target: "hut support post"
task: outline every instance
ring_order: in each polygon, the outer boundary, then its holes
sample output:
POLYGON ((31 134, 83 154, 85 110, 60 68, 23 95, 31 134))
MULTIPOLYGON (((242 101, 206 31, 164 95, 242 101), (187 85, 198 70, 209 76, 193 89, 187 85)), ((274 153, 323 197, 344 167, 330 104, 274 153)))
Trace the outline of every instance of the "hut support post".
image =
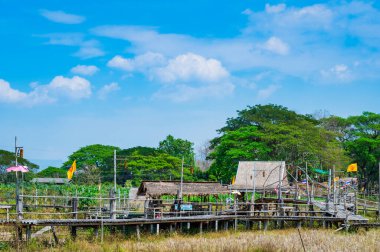
MULTIPOLYGON (((77 219, 78 217, 78 198, 74 197, 73 199, 72 197, 72 215, 73 219, 77 219)), ((70 227, 71 231, 71 235, 72 239, 75 239, 77 235, 77 228, 76 226, 72 226, 70 227)))
POLYGON ((267 231, 268 225, 268 220, 265 220, 264 223, 264 231, 267 231))
POLYGON ((190 222, 187 222, 187 230, 190 230, 190 222))
POLYGON ((139 225, 136 225, 136 232, 137 238, 139 241, 141 237, 140 236, 140 229, 139 225))
POLYGON ((56 245, 60 244, 59 243, 59 240, 56 233, 55 228, 54 226, 51 226, 51 228, 54 240, 56 245))
POLYGON ((204 233, 203 232, 203 224, 204 223, 200 222, 200 227, 199 231, 200 229, 200 234, 204 233))
POLYGON ((238 221, 238 220, 235 216, 234 226, 234 230, 237 231, 238 221))
POLYGON ((115 192, 113 188, 111 188, 109 196, 110 198, 110 219, 116 219, 116 205, 115 192))
POLYGON ((158 222, 156 225, 156 235, 159 235, 160 225, 158 222))
POLYGON ((26 228, 26 240, 28 243, 31 239, 31 225, 27 225, 26 228))
POLYGON ((218 220, 216 220, 215 223, 215 231, 218 231, 218 220))
POLYGON ((227 219, 224 223, 224 229, 227 230, 228 230, 228 221, 227 219))

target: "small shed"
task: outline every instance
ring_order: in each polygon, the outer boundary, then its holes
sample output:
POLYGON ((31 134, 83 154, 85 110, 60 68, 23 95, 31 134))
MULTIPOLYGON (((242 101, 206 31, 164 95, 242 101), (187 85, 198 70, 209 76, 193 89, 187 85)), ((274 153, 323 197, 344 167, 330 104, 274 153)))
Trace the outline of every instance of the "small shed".
POLYGON ((66 178, 34 178, 30 181, 33 183, 37 183, 52 184, 65 184, 69 182, 70 181, 66 178))
POLYGON ((284 187, 288 186, 288 182, 287 178, 285 162, 283 161, 239 161, 235 182, 232 186, 232 190, 245 191, 252 191, 254 186, 255 186, 256 191, 267 191, 276 190, 279 185, 279 181, 282 180, 282 186, 284 187))
MULTIPOLYGON (((137 196, 145 196, 146 198, 150 198, 157 199, 164 195, 177 196, 180 189, 180 181, 142 181, 137 193, 137 196)), ((230 193, 227 187, 228 186, 224 186, 217 182, 183 182, 182 191, 182 196, 204 196, 224 194, 230 193)))

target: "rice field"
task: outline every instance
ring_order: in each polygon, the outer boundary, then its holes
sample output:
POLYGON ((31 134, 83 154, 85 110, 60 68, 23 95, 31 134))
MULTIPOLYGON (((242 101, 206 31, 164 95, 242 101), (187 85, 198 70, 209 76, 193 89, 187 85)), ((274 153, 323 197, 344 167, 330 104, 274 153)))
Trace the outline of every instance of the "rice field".
MULTIPOLYGON (((151 252, 156 251, 216 251, 232 251, 236 252, 243 251, 303 251, 301 240, 297 229, 289 229, 285 230, 258 231, 226 232, 215 232, 192 235, 174 233, 157 236, 151 235, 143 236, 140 241, 133 237, 127 238, 120 234, 114 236, 106 235, 103 243, 90 239, 81 239, 76 241, 72 241, 68 239, 59 246, 53 246, 51 242, 51 238, 44 241, 35 241, 23 248, 23 251, 89 251, 93 252, 102 251, 147 251, 151 252)), ((368 231, 360 230, 356 233, 334 232, 333 230, 311 229, 301 229, 301 234, 306 251, 379 251, 380 245, 380 230, 372 230, 368 231)), ((5 250, 13 250, 9 248, 5 250)))

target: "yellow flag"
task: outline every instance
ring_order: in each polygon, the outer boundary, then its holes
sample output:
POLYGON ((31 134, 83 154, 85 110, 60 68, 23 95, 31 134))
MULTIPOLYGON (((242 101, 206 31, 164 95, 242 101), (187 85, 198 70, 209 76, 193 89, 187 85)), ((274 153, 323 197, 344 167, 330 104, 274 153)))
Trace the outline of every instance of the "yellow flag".
POLYGON ((231 182, 232 185, 235 184, 235 175, 232 179, 232 184, 231 182))
POLYGON ((67 172, 67 176, 69 180, 71 180, 75 171, 76 171, 76 160, 74 160, 74 161, 70 168, 67 172))
POLYGON ((357 168, 357 163, 352 163, 354 164, 350 164, 347 168, 347 172, 357 172, 358 166, 357 168))
POLYGON ((335 177, 334 179, 334 183, 335 182, 339 181, 339 177, 335 177))

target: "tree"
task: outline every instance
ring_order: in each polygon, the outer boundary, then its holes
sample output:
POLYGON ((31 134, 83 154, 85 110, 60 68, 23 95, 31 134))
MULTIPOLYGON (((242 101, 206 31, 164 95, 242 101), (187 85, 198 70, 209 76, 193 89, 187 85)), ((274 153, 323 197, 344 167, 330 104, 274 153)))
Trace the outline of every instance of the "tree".
POLYGON ((114 150, 120 151, 119 147, 105 145, 97 144, 86 146, 76 151, 69 156, 67 161, 61 167, 66 169, 71 166, 75 159, 77 164, 77 169, 79 170, 87 166, 94 166, 98 167, 102 170, 108 168, 107 165, 108 160, 113 158, 114 150))
POLYGON ((67 176, 67 170, 65 169, 50 166, 45 169, 37 173, 37 177, 44 178, 66 178, 67 176))
POLYGON ((337 139, 338 135, 334 132, 330 131, 319 126, 319 121, 308 115, 301 115, 282 106, 270 104, 268 105, 258 105, 239 111, 237 117, 227 119, 226 126, 217 131, 222 135, 211 141, 212 145, 213 151, 209 156, 214 162, 209 170, 215 178, 228 182, 234 174, 239 160, 282 160, 294 165, 299 165, 307 162, 315 166, 326 167, 331 167, 335 165, 342 167, 345 159, 345 155, 341 145, 337 139))
POLYGON ((350 116, 347 120, 351 126, 347 134, 347 139, 344 143, 345 149, 348 151, 349 155, 353 162, 357 162, 359 167, 358 171, 359 177, 363 180, 376 181, 378 177, 378 162, 380 162, 380 114, 369 112, 363 112, 363 114, 359 116, 350 116))
MULTIPOLYGON (((118 182, 125 184, 125 180, 131 180, 133 186, 137 186, 144 180, 179 180, 181 173, 181 159, 170 155, 161 150, 147 147, 136 147, 124 150, 117 153, 125 159, 118 163, 118 173, 122 179, 118 182)), ((194 178, 191 174, 189 169, 184 169, 184 181, 192 181, 194 178)))
POLYGON ((165 140, 159 142, 159 146, 158 149, 170 155, 181 159, 183 156, 184 160, 184 163, 189 165, 193 165, 194 163, 194 155, 195 155, 193 147, 194 144, 192 142, 178 138, 174 138, 172 135, 168 135, 165 140))
MULTIPOLYGON (((11 167, 9 166, 15 165, 15 154, 12 152, 7 151, 3 150, 0 150, 0 182, 4 183, 7 182, 15 181, 14 178, 15 177, 13 173, 8 173, 6 172, 6 168, 11 167)), ((38 171, 39 166, 35 164, 24 158, 18 157, 18 164, 21 165, 28 166, 28 167, 31 172, 30 173, 26 173, 24 179, 28 180, 33 177, 33 171, 34 173, 37 169, 38 171)))
POLYGON ((212 141, 212 145, 215 146, 213 152, 210 153, 209 158, 214 160, 209 170, 210 178, 216 180, 222 180, 225 182, 229 182, 232 177, 236 172, 238 162, 245 160, 254 160, 267 158, 267 154, 270 150, 260 139, 263 135, 258 130, 256 126, 247 126, 231 131, 227 131, 223 136, 212 141))

